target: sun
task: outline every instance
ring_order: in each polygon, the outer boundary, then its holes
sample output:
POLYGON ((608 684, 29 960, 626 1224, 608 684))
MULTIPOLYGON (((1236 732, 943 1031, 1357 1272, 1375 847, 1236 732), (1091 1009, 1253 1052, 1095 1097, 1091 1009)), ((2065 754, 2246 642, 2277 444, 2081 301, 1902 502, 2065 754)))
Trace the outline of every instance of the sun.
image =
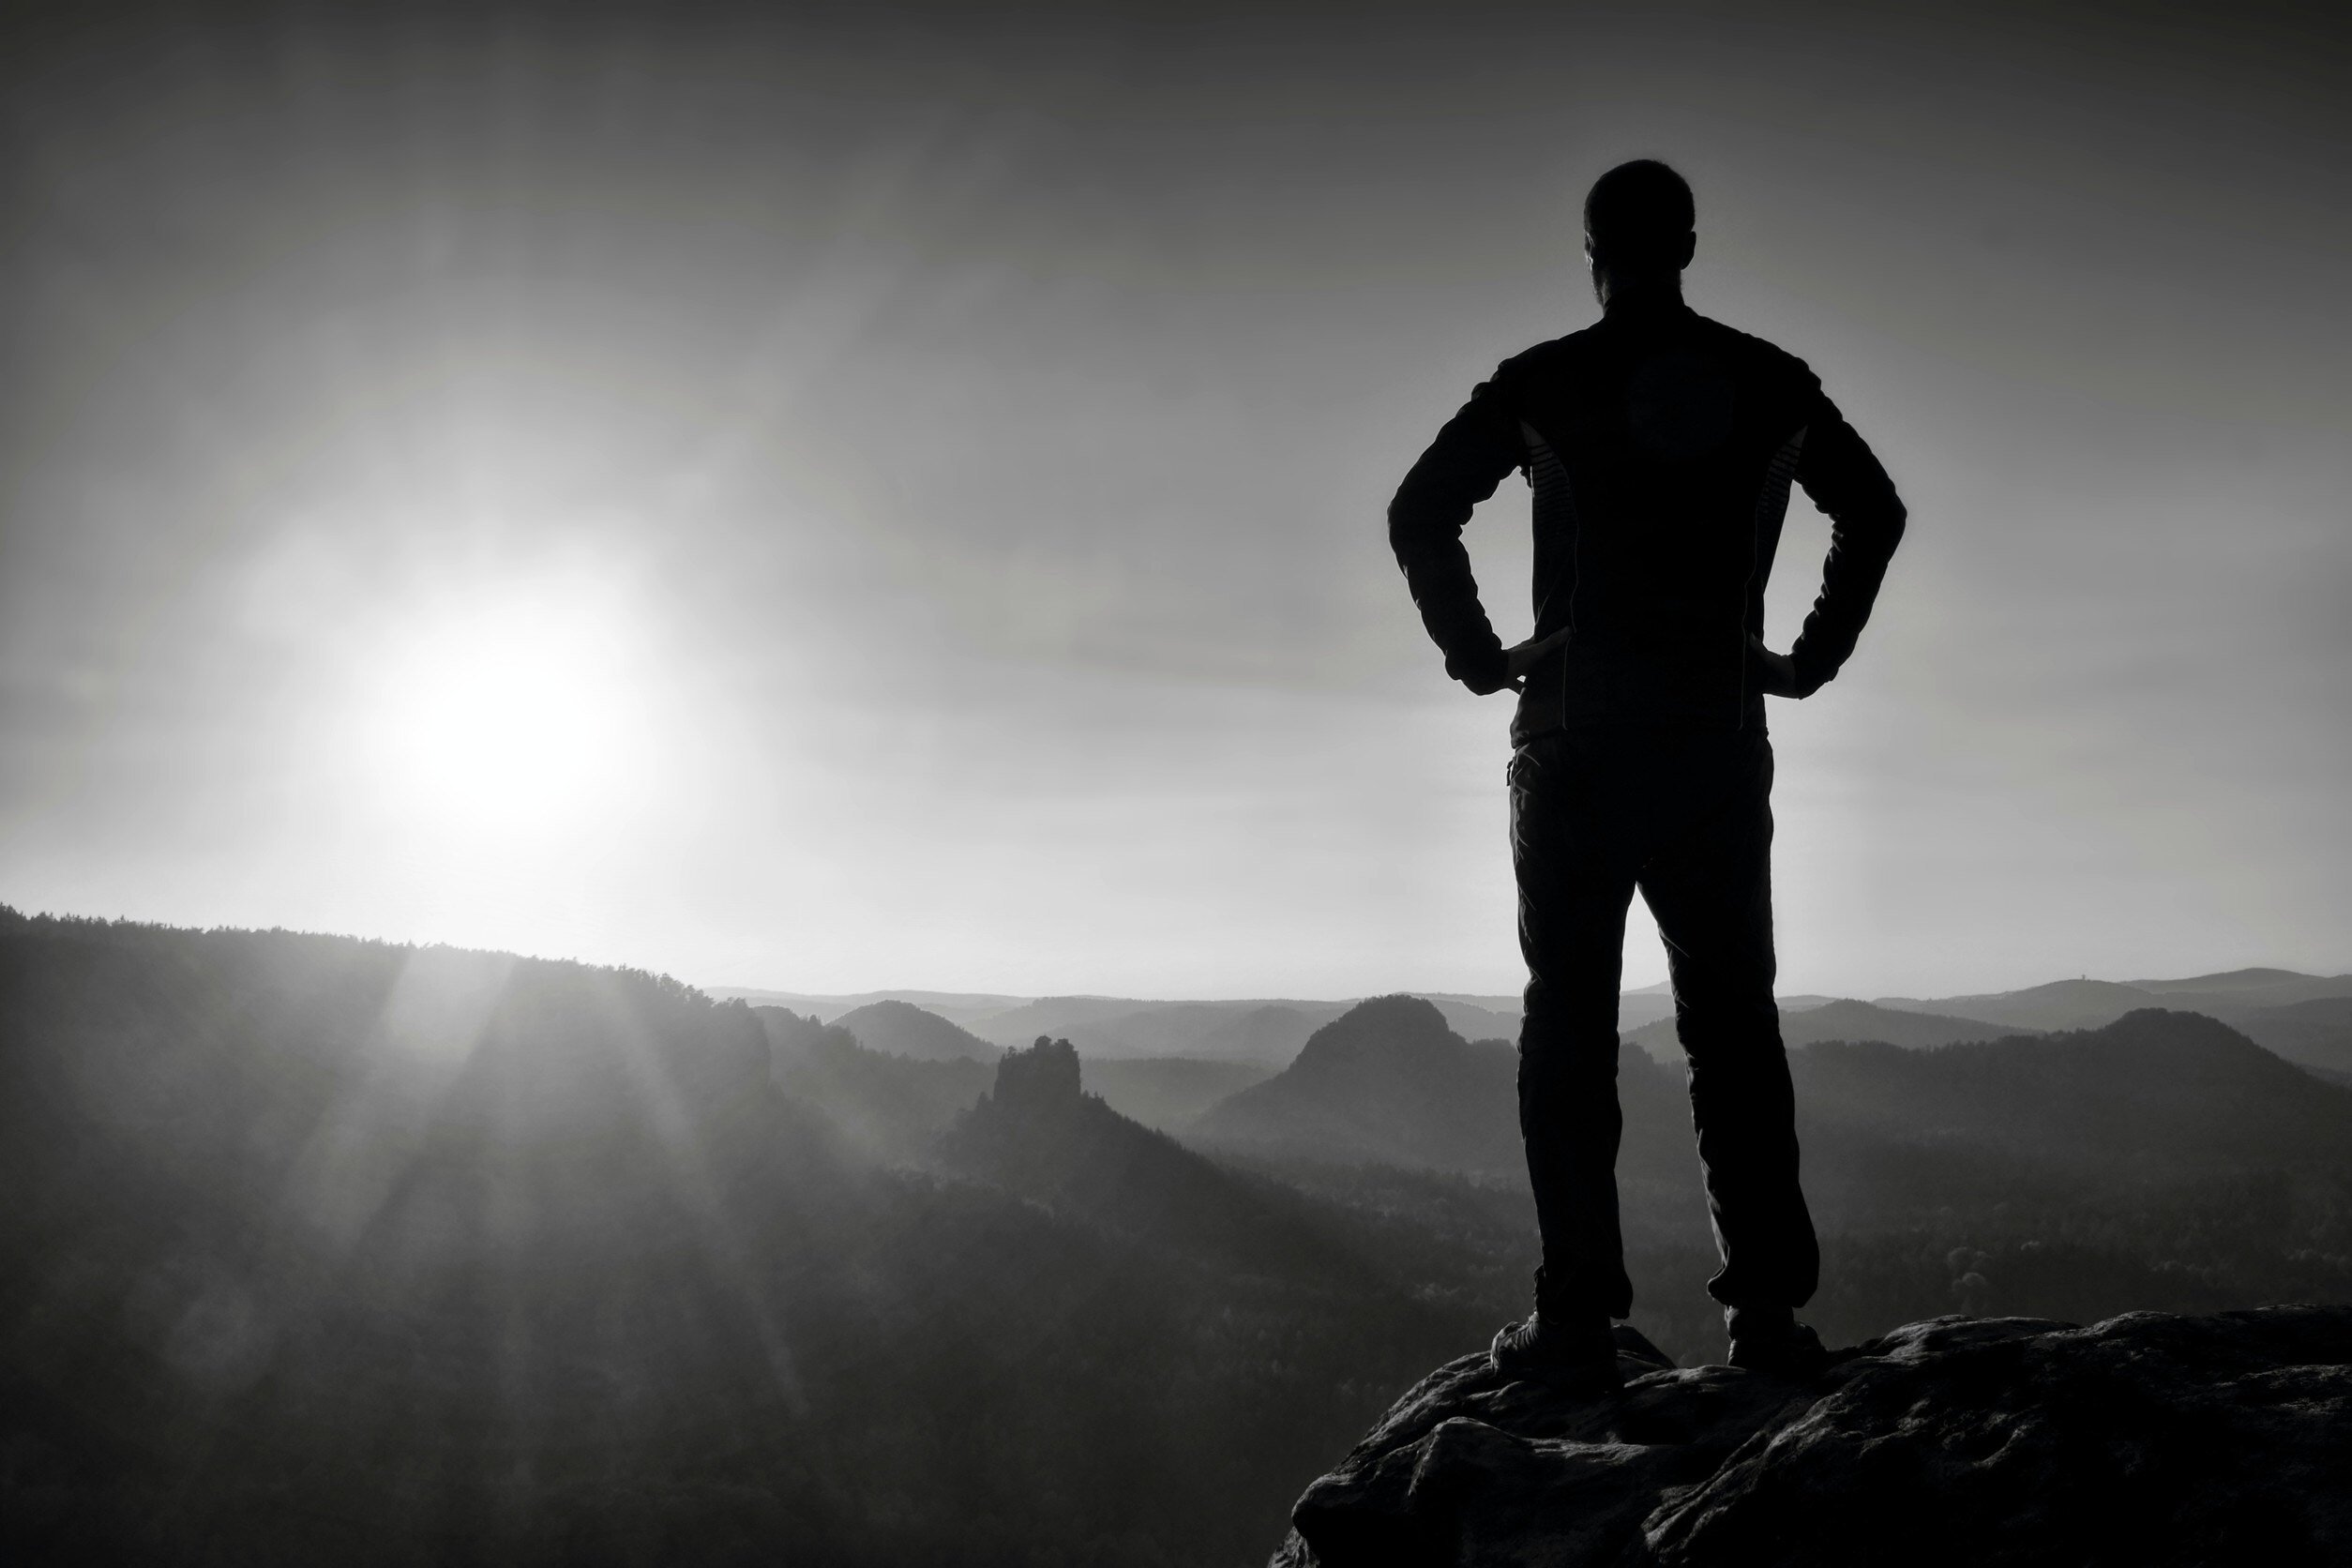
POLYGON ((588 824, 624 806, 647 753, 644 690, 628 618, 606 596, 558 582, 475 593, 420 615, 389 639, 370 672, 366 706, 371 765, 400 812, 438 825, 517 832, 588 824))

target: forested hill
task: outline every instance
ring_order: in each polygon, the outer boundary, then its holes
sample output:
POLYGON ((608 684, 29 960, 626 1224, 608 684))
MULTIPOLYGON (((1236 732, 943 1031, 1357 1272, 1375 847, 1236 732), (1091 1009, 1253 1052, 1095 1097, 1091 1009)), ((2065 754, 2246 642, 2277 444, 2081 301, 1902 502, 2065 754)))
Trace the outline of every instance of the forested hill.
POLYGON ((1516 1051, 1500 1041, 1468 1042, 1452 1030, 1437 1005, 1420 998, 1399 995, 1367 1000, 1315 1032, 1284 1072, 1223 1100, 1198 1119, 1191 1133, 1207 1143, 1259 1150, 1280 1150, 1331 1159, 1371 1159, 1398 1165, 1508 1172, 1521 1168, 1515 1109, 1516 1051))
POLYGON ((645 973, 277 932, 202 932, 0 915, 0 1560, 4 1561, 759 1562, 1158 1565, 1251 1561, 1318 1465, 1425 1366, 1482 1342, 1493 1311, 1423 1299, 1432 1279, 1457 1288, 1467 1265, 1435 1242, 1418 1247, 1413 1280, 1354 1259, 1364 1232, 1270 1186, 1229 1178, 1089 1101, 1067 1163, 1025 1176, 987 1157, 976 1121, 960 1174, 892 1171, 771 1080, 766 1033, 752 1013, 645 973), (1154 1183, 1181 1176, 1183 1213, 1154 1212, 1154 1183))
POLYGON ((2352 1090, 2316 1078, 2216 1020, 2193 1013, 2144 1008, 2096 1030, 1905 1050, 1880 1043, 1823 1043, 1790 1054, 1801 1106, 1808 1122, 1912 1141, 1970 1141, 2043 1165, 2132 1175, 2205 1168, 2281 1168, 2352 1166, 2352 1090))
POLYGON ((885 999, 858 1007, 834 1020, 834 1026, 850 1033, 867 1049, 925 1061, 968 1061, 992 1064, 1000 1053, 998 1048, 942 1018, 906 1002, 885 999))

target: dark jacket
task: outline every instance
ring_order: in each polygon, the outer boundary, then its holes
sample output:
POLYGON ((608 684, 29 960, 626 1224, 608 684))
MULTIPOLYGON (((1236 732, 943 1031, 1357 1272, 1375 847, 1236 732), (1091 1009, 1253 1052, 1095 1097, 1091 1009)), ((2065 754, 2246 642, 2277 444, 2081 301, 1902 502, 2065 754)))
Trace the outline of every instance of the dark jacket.
POLYGON ((1558 729, 1631 722, 1729 729, 1763 726, 1749 642, 1763 636, 1763 598, 1793 480, 1831 520, 1833 533, 1820 593, 1791 652, 1804 692, 1831 679, 1852 651, 1904 528, 1906 513, 1886 473, 1800 359, 1700 315, 1670 297, 1614 300, 1599 324, 1507 359, 1445 426, 1403 481, 1389 510, 1390 540, 1449 673, 1482 691, 1501 686, 1504 652, 1480 603, 1460 532, 1473 510, 1513 469, 1525 471, 1533 492, 1535 636, 1568 635, 1530 673, 1512 727, 1515 744, 1558 729))

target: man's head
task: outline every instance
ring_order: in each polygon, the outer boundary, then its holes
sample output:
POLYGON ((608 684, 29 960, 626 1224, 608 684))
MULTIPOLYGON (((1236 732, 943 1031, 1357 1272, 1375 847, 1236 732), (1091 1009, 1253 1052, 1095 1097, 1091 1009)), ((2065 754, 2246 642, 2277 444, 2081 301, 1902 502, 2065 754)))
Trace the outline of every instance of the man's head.
POLYGON ((1676 282, 1695 252, 1695 207, 1690 188, 1681 175, 1660 161, 1642 159, 1618 165, 1601 176, 1589 192, 1584 208, 1585 244, 1597 296, 1606 304, 1611 293, 1632 286, 1676 282))

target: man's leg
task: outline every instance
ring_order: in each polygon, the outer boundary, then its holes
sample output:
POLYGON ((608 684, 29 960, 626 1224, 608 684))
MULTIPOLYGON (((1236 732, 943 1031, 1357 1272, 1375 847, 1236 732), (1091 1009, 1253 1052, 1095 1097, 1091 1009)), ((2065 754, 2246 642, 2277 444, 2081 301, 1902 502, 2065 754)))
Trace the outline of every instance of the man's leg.
POLYGON ((1623 1263, 1614 1170, 1622 1126, 1617 1091, 1617 1014, 1624 921, 1640 853, 1621 763, 1596 742, 1555 735, 1519 748, 1511 769, 1512 834, 1521 945, 1529 972, 1518 1067, 1519 1115, 1544 1250, 1537 1286, 1538 1311, 1546 1319, 1588 1326, 1629 1314, 1633 1291, 1623 1263))
POLYGON ((1661 837, 1657 854, 1640 869, 1640 884, 1668 948, 1680 1038, 1688 1057, 1693 1111, 1711 1217, 1724 1266, 1708 1283, 1709 1293, 1725 1305, 1777 1318, 1809 1299, 1817 1284, 1818 1246, 1800 1184, 1792 1089, 1772 989, 1775 973, 1770 881, 1772 753, 1763 735, 1696 736, 1676 793, 1689 806, 1661 837))

